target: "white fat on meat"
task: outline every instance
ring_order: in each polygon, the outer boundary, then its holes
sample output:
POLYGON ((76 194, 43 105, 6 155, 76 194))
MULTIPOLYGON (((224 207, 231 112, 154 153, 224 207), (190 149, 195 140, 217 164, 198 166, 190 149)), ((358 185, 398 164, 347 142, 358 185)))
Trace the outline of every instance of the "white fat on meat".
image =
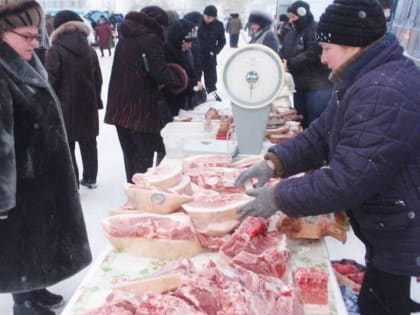
POLYGON ((222 236, 227 234, 234 230, 235 227, 238 226, 240 218, 237 214, 237 210, 242 206, 254 198, 241 193, 234 194, 216 193, 212 192, 206 193, 208 191, 202 191, 194 195, 194 200, 191 202, 183 204, 183 209, 187 212, 191 219, 196 231, 203 234, 211 236, 222 236))
POLYGON ((194 156, 183 158, 183 168, 184 172, 185 172, 191 169, 201 169, 211 167, 228 167, 232 161, 232 157, 227 155, 194 155, 194 156))
POLYGON ((231 163, 230 167, 242 169, 253 165, 258 162, 263 160, 264 159, 264 155, 252 155, 245 157, 231 163))
POLYGON ((175 165, 166 165, 147 169, 149 170, 145 173, 137 173, 133 175, 132 180, 134 184, 142 188, 155 187, 155 188, 166 189, 178 185, 182 178, 182 167, 175 165))
POLYGON ((183 213, 176 213, 164 215, 149 214, 123 214, 107 217, 102 222, 102 226, 106 236, 114 247, 124 250, 131 254, 141 256, 162 259, 173 259, 181 257, 191 257, 201 252, 202 248, 197 238, 189 216, 183 213))
POLYGON ((196 270, 191 260, 186 258, 184 259, 175 261, 165 266, 158 271, 150 275, 137 279, 121 282, 113 285, 112 289, 115 291, 126 291, 141 297, 147 292, 157 294, 167 292, 175 289, 192 274, 196 272, 196 270))
POLYGON ((146 212, 160 214, 167 214, 175 211, 181 208, 181 206, 185 203, 191 202, 193 200, 192 196, 184 194, 180 194, 172 191, 168 189, 167 190, 152 188, 149 189, 145 188, 141 188, 135 185, 130 184, 126 184, 125 191, 128 198, 128 203, 136 210, 142 212, 146 212))

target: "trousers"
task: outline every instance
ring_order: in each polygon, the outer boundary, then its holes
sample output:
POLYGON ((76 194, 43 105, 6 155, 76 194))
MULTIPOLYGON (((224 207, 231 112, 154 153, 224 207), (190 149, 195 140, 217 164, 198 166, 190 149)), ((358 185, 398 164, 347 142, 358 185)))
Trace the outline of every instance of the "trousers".
POLYGON ((165 155, 165 150, 162 137, 158 134, 145 133, 132 130, 118 126, 116 126, 119 141, 122 149, 126 174, 127 182, 131 182, 132 176, 136 173, 142 173, 146 172, 148 168, 152 167, 153 163, 153 158, 154 152, 157 152, 157 165, 162 160, 165 155))
POLYGON ((411 277, 409 276, 393 275, 380 270, 368 264, 364 278, 358 301, 361 315, 408 315, 412 312, 420 312, 420 305, 410 299, 410 285, 411 277))
MULTIPOLYGON (((98 170, 98 160, 97 143, 96 138, 84 141, 76 141, 78 142, 82 160, 83 169, 82 178, 86 182, 96 183, 98 170)), ((75 141, 70 141, 69 143, 73 165, 74 170, 77 184, 79 182, 79 172, 76 160, 75 153, 75 141)))

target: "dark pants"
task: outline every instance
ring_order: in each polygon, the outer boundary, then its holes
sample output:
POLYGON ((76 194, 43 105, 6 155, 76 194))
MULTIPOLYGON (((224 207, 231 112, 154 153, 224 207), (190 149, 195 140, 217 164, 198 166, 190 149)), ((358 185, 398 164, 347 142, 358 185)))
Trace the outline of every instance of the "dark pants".
POLYGON ((210 93, 216 90, 217 77, 217 73, 216 66, 217 68, 216 56, 205 56, 207 57, 202 56, 202 65, 204 76, 205 88, 206 86, 207 93, 210 93))
POLYGON ((305 92, 301 92, 297 91, 294 95, 294 105, 300 115, 303 115, 303 120, 302 124, 303 128, 307 128, 311 122, 318 118, 325 109, 331 96, 332 88, 327 89, 305 92))
MULTIPOLYGON (((102 48, 100 48, 101 56, 104 57, 104 49, 102 48)), ((111 48, 108 48, 109 56, 111 56, 111 48)))
POLYGON ((127 182, 131 182, 132 176, 136 173, 143 173, 147 171, 147 169, 151 167, 153 163, 153 157, 155 150, 157 153, 157 164, 161 161, 165 155, 165 151, 162 137, 157 134, 152 134, 133 131, 119 126, 116 126, 118 136, 123 153, 126 174, 127 182))
POLYGON ((361 315, 408 315, 412 312, 420 312, 420 304, 416 303, 410 299, 410 276, 405 276, 393 275, 379 270, 372 266, 368 265, 360 293, 359 298, 359 304, 361 315))
MULTIPOLYGON (((83 168, 83 175, 82 177, 85 182, 92 183, 96 183, 98 170, 98 163, 97 142, 95 137, 93 139, 85 141, 78 141, 80 151, 82 160, 83 168)), ((79 173, 76 161, 75 152, 75 142, 69 142, 70 149, 72 158, 75 175, 77 184, 79 181, 79 173)))
POLYGON ((239 34, 230 34, 230 47, 235 48, 239 47, 238 46, 239 34))

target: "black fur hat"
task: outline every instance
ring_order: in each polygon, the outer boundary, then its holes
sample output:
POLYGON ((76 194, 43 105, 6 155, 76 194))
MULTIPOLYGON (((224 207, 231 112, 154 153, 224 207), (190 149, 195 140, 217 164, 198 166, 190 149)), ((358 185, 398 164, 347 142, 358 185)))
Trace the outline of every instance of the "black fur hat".
POLYGON ((153 18, 161 25, 165 27, 166 26, 168 26, 169 22, 169 18, 167 14, 163 9, 158 6, 152 6, 147 6, 142 9, 141 12, 146 14, 153 18))
POLYGON ((73 21, 83 22, 82 18, 75 12, 70 10, 62 10, 64 11, 59 11, 54 17, 54 29, 56 29, 59 27, 63 24, 68 22, 73 21))
POLYGON ((272 19, 266 14, 262 12, 261 12, 253 11, 255 12, 251 12, 249 17, 248 21, 250 24, 254 23, 259 25, 262 28, 264 28, 272 24, 272 19))
POLYGON ((19 27, 32 26, 40 27, 42 23, 44 18, 44 14, 42 9, 38 2, 31 0, 0 0, 0 33, 14 29, 19 27))

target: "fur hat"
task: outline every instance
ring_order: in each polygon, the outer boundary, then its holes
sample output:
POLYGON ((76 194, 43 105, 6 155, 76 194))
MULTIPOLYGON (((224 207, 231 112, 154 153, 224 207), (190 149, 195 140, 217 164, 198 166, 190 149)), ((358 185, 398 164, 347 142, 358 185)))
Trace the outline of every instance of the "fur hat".
POLYGON ((253 11, 255 12, 251 12, 249 17, 248 22, 251 24, 257 24, 262 28, 264 28, 272 24, 272 19, 266 14, 262 12, 253 11))
POLYGON ((317 37, 318 41, 348 46, 359 47, 365 47, 382 37, 387 32, 386 21, 383 9, 377 0, 335 0, 332 4, 328 6, 321 17, 317 27, 317 37))
POLYGON ((203 16, 200 12, 196 11, 192 11, 184 15, 184 19, 185 19, 193 23, 195 27, 196 26, 199 26, 202 20, 203 16))
POLYGON ((165 27, 168 26, 169 22, 169 18, 167 14, 163 9, 158 6, 152 6, 147 6, 142 9, 141 12, 155 19, 160 25, 165 27))
POLYGON ((184 41, 192 41, 196 39, 196 36, 194 36, 195 32, 193 32, 194 28, 194 27, 193 23, 185 19, 179 19, 169 26, 167 30, 167 40, 173 44, 177 49, 181 49, 183 40, 184 41))
POLYGON ((68 22, 73 21, 83 22, 82 18, 76 13, 74 11, 66 10, 62 10, 64 11, 60 11, 55 15, 54 20, 54 29, 56 29, 62 25, 63 24, 68 22))
POLYGON ((213 5, 210 5, 206 6, 203 12, 203 14, 208 16, 217 17, 217 8, 213 5))
POLYGON ((289 6, 287 10, 288 13, 292 13, 300 17, 303 17, 307 15, 310 11, 310 7, 308 3, 304 1, 299 1, 296 1, 289 6))
POLYGON ((19 27, 32 26, 40 27, 42 23, 44 18, 44 14, 42 9, 40 5, 35 1, 31 0, 0 0, 0 33, 2 33, 19 27))

